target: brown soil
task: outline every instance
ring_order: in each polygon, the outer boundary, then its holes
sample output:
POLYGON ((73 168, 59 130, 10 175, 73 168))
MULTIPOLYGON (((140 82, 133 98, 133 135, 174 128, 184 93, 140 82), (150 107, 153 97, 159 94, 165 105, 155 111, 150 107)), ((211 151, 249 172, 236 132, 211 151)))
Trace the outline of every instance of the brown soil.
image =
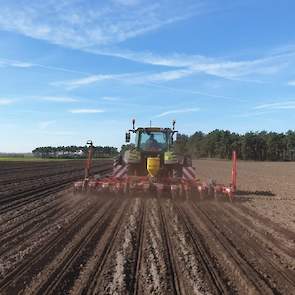
MULTIPOLYGON (((239 206, 247 208, 247 214, 257 214, 261 216, 265 222, 269 221, 285 228, 295 231, 295 184, 294 180, 295 174, 295 164, 291 162, 252 162, 238 161, 238 183, 239 197, 247 197, 248 201, 239 206)), ((198 160, 193 162, 199 178, 205 180, 212 178, 221 183, 230 183, 231 171, 231 162, 220 160, 198 160)))
MULTIPOLYGON (((13 201, 0 203, 1 218, 0 223, 0 294, 295 294, 295 256, 294 199, 292 194, 286 195, 290 188, 292 167, 283 163, 288 170, 290 178, 286 180, 286 187, 281 196, 271 183, 279 169, 279 163, 264 168, 270 163, 263 163, 260 171, 260 163, 240 163, 239 190, 251 192, 238 197, 241 201, 234 202, 200 201, 193 196, 190 201, 174 201, 170 199, 144 198, 126 198, 122 196, 88 195, 74 195, 70 192, 48 191, 47 185, 43 190, 33 191, 25 197, 21 193, 18 198, 13 198, 16 187, 11 185, 10 190, 13 201), (262 191, 271 191, 276 196, 262 195, 262 191), (250 175, 243 181, 242 175, 250 175), (256 182, 251 184, 250 178, 256 182)), ((197 161, 196 165, 202 179, 206 179, 210 175, 222 181, 230 175, 230 164, 222 161, 197 161)), ((16 180, 22 182, 20 174, 16 180)))

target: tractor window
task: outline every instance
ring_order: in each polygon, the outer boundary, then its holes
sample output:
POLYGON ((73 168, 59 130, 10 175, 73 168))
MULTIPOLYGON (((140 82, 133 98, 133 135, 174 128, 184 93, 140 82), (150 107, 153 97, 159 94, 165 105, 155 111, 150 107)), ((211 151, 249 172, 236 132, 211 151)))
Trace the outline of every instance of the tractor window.
POLYGON ((145 151, 158 151, 165 150, 167 147, 167 136, 165 133, 161 132, 142 132, 140 136, 140 140, 139 145, 140 149, 144 150, 145 151))

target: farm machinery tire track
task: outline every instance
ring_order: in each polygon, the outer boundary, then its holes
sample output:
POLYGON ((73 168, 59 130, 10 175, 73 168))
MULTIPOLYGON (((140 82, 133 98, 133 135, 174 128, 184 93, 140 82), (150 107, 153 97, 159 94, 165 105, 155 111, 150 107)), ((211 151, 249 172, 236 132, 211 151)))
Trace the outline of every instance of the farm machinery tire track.
MULTIPOLYGON (((30 203, 34 201, 59 192, 67 188, 71 185, 73 181, 78 179, 81 173, 77 173, 75 176, 67 177, 64 179, 60 179, 53 183, 50 180, 45 184, 41 182, 36 188, 29 189, 18 193, 11 192, 9 196, 4 198, 0 198, 0 211, 0 215, 16 209, 20 207, 30 203)), ((110 168, 109 164, 106 165, 99 168, 98 172, 103 173, 109 172, 111 168, 110 168)))
MULTIPOLYGON (((117 212, 120 207, 120 205, 116 200, 112 200, 110 205, 107 206, 107 208, 101 206, 101 214, 95 221, 88 231, 79 242, 72 250, 60 265, 55 271, 51 273, 49 277, 38 289, 37 294, 56 294, 66 292, 69 288, 71 281, 73 277, 72 273, 78 275, 78 271, 81 264, 82 264, 79 260, 83 259, 83 255, 87 256, 91 254, 90 248, 93 247, 91 244, 96 244, 100 237, 108 227, 108 225, 117 212)), ((126 204, 122 207, 125 208, 126 204)))
POLYGON ((234 221, 232 217, 225 211, 218 209, 214 206, 206 206, 204 209, 199 207, 197 208, 206 216, 208 220, 213 223, 232 245, 247 264, 252 268, 252 272, 256 274, 258 279, 267 285, 271 292, 278 294, 282 292, 286 294, 295 293, 295 272, 288 269, 272 256, 267 247, 262 248, 263 244, 257 238, 247 231, 245 227, 239 223, 234 221))
POLYGON ((114 243, 118 235, 123 222, 122 222, 124 217, 126 208, 131 205, 127 203, 123 205, 123 209, 118 215, 117 219, 114 217, 115 223, 111 230, 105 233, 106 237, 103 238, 103 244, 104 245, 100 246, 101 250, 99 254, 99 258, 96 261, 95 268, 91 272, 87 279, 87 283, 81 287, 79 291, 76 291, 76 294, 82 294, 84 295, 89 294, 93 294, 95 289, 98 284, 102 270, 111 251, 115 243, 114 243))
POLYGON ((13 224, 14 225, 2 231, 1 232, 1 238, 0 257, 10 250, 12 247, 16 247, 20 244, 22 244, 24 240, 28 239, 33 238, 35 234, 42 232, 46 227, 51 225, 55 222, 61 218, 66 216, 72 213, 76 209, 79 204, 83 203, 83 197, 75 201, 67 200, 67 198, 61 198, 57 200, 60 202, 52 202, 53 204, 51 206, 43 208, 40 212, 13 224))
POLYGON ((203 271, 211 288, 214 294, 231 294, 225 282, 222 280, 214 262, 211 257, 206 247, 201 241, 198 235, 193 227, 190 219, 186 213, 182 208, 181 204, 176 203, 178 202, 173 202, 174 208, 181 222, 188 233, 192 244, 192 246, 195 252, 196 257, 198 257, 202 265, 203 271))
POLYGON ((175 260, 173 248, 171 242, 171 237, 169 234, 169 232, 167 224, 167 219, 165 215, 164 210, 160 201, 158 201, 159 210, 161 225, 161 230, 167 254, 168 260, 168 268, 170 272, 172 281, 173 291, 174 294, 185 294, 184 291, 184 286, 180 279, 180 271, 175 260))
POLYGON ((136 255, 136 261, 134 270, 133 283, 133 289, 131 293, 135 294, 134 295, 138 294, 139 290, 140 271, 142 263, 143 257, 143 250, 144 244, 143 246, 145 230, 146 216, 146 201, 144 201, 144 204, 141 209, 140 220, 140 225, 138 231, 137 237, 137 241, 138 247, 136 255))
MULTIPOLYGON (((48 255, 56 246, 63 242, 70 241, 72 236, 82 228, 93 215, 99 207, 97 206, 102 203, 98 201, 97 205, 90 208, 87 206, 79 213, 65 229, 50 239, 44 246, 40 248, 28 259, 26 259, 21 263, 7 275, 5 277, 0 283, 0 293, 7 294, 4 292, 12 292, 11 288, 15 289, 19 288, 20 289, 24 288, 24 277, 31 275, 36 272, 36 268, 32 270, 32 266, 38 264, 40 269, 40 263, 47 261, 49 257, 48 255)), ((106 207, 106 203, 102 208, 106 207)), ((47 264, 45 263, 43 266, 47 264)))

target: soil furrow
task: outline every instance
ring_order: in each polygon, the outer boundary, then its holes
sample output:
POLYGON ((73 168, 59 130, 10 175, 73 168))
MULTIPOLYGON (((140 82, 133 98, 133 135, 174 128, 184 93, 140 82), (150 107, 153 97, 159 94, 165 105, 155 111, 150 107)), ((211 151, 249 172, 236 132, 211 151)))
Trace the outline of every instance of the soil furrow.
POLYGON ((226 215, 226 212, 221 209, 217 210, 211 206, 206 206, 205 208, 207 216, 214 222, 222 233, 234 244, 239 253, 251 266, 261 276, 274 292, 284 294, 295 293, 295 272, 288 269, 278 261, 275 260, 272 255, 268 253, 268 249, 266 247, 262 248, 261 245, 244 227, 237 223, 233 222, 233 220, 226 215), (256 258, 258 254, 259 259, 256 258))
POLYGON ((62 231, 58 231, 57 234, 43 244, 36 252, 32 253, 15 268, 0 281, 0 292, 4 293, 7 292, 18 289, 23 289, 27 279, 23 279, 25 278, 32 277, 33 274, 38 272, 38 269, 42 269, 48 260, 49 261, 51 259, 49 254, 57 246, 62 247, 62 245, 67 243, 75 233, 79 231, 83 225, 87 223, 88 221, 96 211, 97 208, 95 206, 91 206, 90 202, 86 201, 84 205, 69 223, 65 225, 62 231), (36 267, 36 265, 37 264, 40 266, 36 267), (35 267, 32 269, 33 264, 35 267))
POLYGON ((106 206, 102 206, 93 216, 91 220, 83 227, 77 237, 72 238, 70 243, 64 247, 58 256, 54 259, 52 263, 41 272, 38 277, 28 289, 33 289, 35 294, 61 294, 68 293, 69 290, 78 276, 81 268, 86 262, 92 254, 97 243, 104 231, 107 230, 108 226, 112 219, 117 213, 121 205, 114 200, 111 200, 111 203, 106 206), (44 279, 39 283, 43 273, 44 279), (78 242, 75 244, 75 239, 78 242))
POLYGON ((208 253, 215 264, 214 268, 224 277, 224 281, 227 281, 227 285, 231 287, 231 292, 235 292, 238 294, 273 294, 273 290, 267 283, 263 277, 253 269, 251 265, 242 257, 236 248, 218 228, 206 214, 206 213, 197 206, 190 204, 186 204, 185 209, 186 213, 191 221, 191 225, 196 233, 198 233, 199 239, 208 253))

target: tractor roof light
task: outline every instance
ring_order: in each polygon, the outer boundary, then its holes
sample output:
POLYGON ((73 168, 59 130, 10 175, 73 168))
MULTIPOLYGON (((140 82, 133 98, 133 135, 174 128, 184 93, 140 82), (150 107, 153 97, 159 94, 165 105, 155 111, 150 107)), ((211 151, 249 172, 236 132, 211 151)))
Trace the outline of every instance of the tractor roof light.
POLYGON ((87 143, 88 146, 93 146, 93 144, 92 140, 88 140, 87 143))

